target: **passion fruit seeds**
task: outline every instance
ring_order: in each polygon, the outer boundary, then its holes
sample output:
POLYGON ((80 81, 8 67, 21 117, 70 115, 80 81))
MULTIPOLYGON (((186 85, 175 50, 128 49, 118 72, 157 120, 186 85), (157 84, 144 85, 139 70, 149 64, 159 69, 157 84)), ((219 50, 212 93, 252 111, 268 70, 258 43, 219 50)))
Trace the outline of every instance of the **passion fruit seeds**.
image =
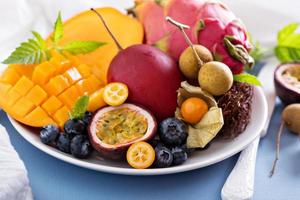
POLYGON ((122 105, 117 107, 106 107, 99 110, 94 114, 93 118, 90 123, 89 130, 89 137, 94 148, 96 150, 103 156, 107 157, 111 159, 118 159, 122 158, 130 145, 137 142, 151 140, 155 136, 157 128, 157 124, 155 119, 151 113, 140 107, 132 104, 126 103, 122 105))
POLYGON ((120 109, 117 109, 109 111, 102 116, 102 117, 98 119, 97 126, 97 135, 100 140, 107 144, 113 145, 115 144, 126 143, 135 139, 142 137, 146 132, 148 127, 147 120, 143 115, 136 111, 132 110, 128 108, 124 108, 120 109))

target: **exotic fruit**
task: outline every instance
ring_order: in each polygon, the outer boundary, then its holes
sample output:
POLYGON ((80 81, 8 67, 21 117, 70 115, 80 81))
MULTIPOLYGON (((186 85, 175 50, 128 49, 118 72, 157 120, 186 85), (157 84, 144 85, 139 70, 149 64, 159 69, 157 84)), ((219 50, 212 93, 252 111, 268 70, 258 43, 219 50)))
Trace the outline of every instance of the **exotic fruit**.
POLYGON ((218 135, 225 139, 231 139, 236 137, 242 133, 246 128, 250 121, 251 117, 252 105, 252 101, 254 93, 254 88, 250 85, 245 83, 241 83, 235 82, 230 90, 218 99, 218 107, 222 108, 224 120, 224 125, 218 135))
POLYGON ((229 66, 234 74, 238 74, 242 72, 245 66, 253 67, 254 62, 253 58, 247 53, 251 50, 251 45, 247 36, 247 33, 244 26, 240 20, 236 18, 236 17, 228 7, 218 2, 214 2, 208 1, 202 8, 199 14, 199 20, 196 25, 195 29, 198 33, 198 42, 208 48, 213 53, 215 60, 223 62, 229 66))
MULTIPOLYGON (((128 86, 129 92, 128 101, 137 104, 147 107, 150 111, 154 113, 158 121, 162 120, 173 115, 176 109, 177 102, 177 97, 176 92, 180 85, 181 79, 180 72, 176 63, 173 59, 158 49, 149 45, 136 45, 123 49, 116 40, 116 45, 119 47, 120 51, 111 63, 108 73, 108 82, 120 82, 125 84, 128 86)), ((105 24, 104 20, 101 21, 105 24)), ((102 19, 100 14, 99 17, 102 19)))
POLYGON ((282 101, 286 104, 299 103, 300 101, 300 64, 298 63, 285 63, 287 64, 283 64, 279 65, 275 71, 274 80, 276 92, 282 101))
POLYGON ((137 17, 142 23, 145 30, 146 40, 147 44, 153 44, 167 53, 177 60, 186 47, 188 46, 185 41, 181 36, 180 31, 173 28, 164 21, 164 17, 168 16, 193 28, 187 30, 187 35, 191 40, 193 44, 201 44, 210 50, 213 54, 215 60, 223 62, 228 65, 234 74, 238 74, 242 72, 245 66, 253 67, 254 61, 250 55, 249 57, 249 52, 251 49, 251 45, 247 36, 247 32, 244 26, 241 22, 228 7, 221 3, 212 1, 196 0, 191 0, 147 1, 136 0, 136 6, 134 10, 137 17), (156 11, 155 15, 150 12, 154 7, 156 11), (155 5, 156 2, 159 6, 155 5))
POLYGON ((89 136, 92 146, 104 156, 110 158, 114 159, 118 159, 122 157, 130 145, 137 142, 150 140, 155 135, 157 128, 157 124, 155 118, 149 112, 138 106, 131 104, 124 104, 118 107, 106 107, 96 112, 90 124, 88 132, 89 132, 89 136))

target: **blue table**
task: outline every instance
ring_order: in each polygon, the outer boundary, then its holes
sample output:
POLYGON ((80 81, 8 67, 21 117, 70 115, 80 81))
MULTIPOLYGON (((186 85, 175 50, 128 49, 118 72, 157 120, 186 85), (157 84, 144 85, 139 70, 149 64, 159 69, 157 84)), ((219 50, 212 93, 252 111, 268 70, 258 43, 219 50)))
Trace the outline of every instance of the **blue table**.
MULTIPOLYGON (((237 159, 236 155, 220 163, 204 168, 189 172, 172 175, 145 177, 141 177, 114 175, 98 172, 74 166, 54 158, 40 151, 27 142, 17 133, 8 120, 6 115, 1 110, 0 115, 0 123, 4 125, 8 130, 12 143, 23 160, 27 168, 35 199, 40 200, 58 200, 97 199, 112 200, 116 199, 129 200, 138 200, 145 199, 154 200, 181 199, 179 200, 198 199, 209 200, 220 199, 220 192, 224 182, 232 169, 237 159)), ((255 184, 255 200, 300 200, 300 146, 298 137, 285 131, 282 140, 281 156, 275 176, 271 180, 268 176, 273 160, 275 151, 275 136, 280 123, 280 114, 283 108, 282 104, 278 104, 272 119, 267 136, 261 142, 258 155, 255 184)))

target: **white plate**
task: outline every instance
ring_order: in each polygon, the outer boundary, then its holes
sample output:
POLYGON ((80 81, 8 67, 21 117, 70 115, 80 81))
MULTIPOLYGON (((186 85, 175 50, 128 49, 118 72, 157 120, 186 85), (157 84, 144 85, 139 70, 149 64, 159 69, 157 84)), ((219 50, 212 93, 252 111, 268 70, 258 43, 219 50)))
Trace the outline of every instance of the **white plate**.
POLYGON ((214 140, 208 149, 204 151, 195 151, 192 155, 183 165, 173 167, 157 169, 132 169, 124 162, 113 161, 101 158, 96 152, 88 160, 80 160, 75 158, 70 155, 61 152, 40 142, 38 131, 21 124, 9 117, 9 119, 18 132, 30 143, 42 151, 50 155, 66 162, 86 168, 109 173, 131 175, 158 175, 175 173, 187 171, 200 168, 214 164, 223 160, 241 151, 258 136, 263 128, 267 118, 267 103, 265 97, 261 88, 256 87, 254 91, 253 108, 251 121, 244 133, 232 140, 214 140))

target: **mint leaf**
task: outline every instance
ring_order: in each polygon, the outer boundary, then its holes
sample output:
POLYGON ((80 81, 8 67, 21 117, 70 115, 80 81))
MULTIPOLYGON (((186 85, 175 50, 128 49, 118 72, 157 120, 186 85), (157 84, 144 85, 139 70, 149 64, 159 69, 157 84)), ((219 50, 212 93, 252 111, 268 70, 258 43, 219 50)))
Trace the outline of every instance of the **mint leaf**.
POLYGON ((54 26, 54 30, 52 38, 53 43, 57 44, 59 40, 63 37, 63 25, 60 11, 59 13, 54 26))
POLYGON ((298 28, 299 24, 298 26, 298 23, 292 23, 286 26, 278 32, 278 36, 277 37, 278 43, 281 43, 285 41, 287 37, 288 37, 294 33, 298 28))
POLYGON ((21 45, 15 49, 12 53, 7 59, 2 62, 5 64, 36 64, 40 63, 45 60, 47 60, 47 55, 46 51, 45 42, 40 36, 40 35, 35 32, 32 33, 35 37, 35 39, 30 39, 26 42, 21 43, 21 45))
POLYGON ((87 108, 89 101, 89 97, 85 95, 81 97, 76 101, 76 102, 70 113, 70 118, 73 119, 82 119, 87 109, 87 108))
POLYGON ((21 44, 7 59, 2 62, 5 64, 38 64, 44 61, 49 60, 51 56, 50 53, 51 50, 62 51, 66 51, 74 55, 83 54, 89 53, 104 45, 105 43, 93 41, 74 41, 62 47, 58 46, 58 42, 63 36, 63 25, 61 17, 61 13, 59 12, 57 19, 54 26, 54 30, 51 39, 53 43, 50 47, 47 47, 46 41, 42 37, 38 32, 32 31, 34 38, 22 43, 21 44))
POLYGON ((38 32, 34 31, 32 31, 32 33, 42 49, 46 49, 46 42, 38 32))
POLYGON ((91 52, 95 50, 101 46, 105 45, 105 43, 92 41, 74 41, 72 42, 71 42, 62 47, 61 50, 67 51, 68 52, 74 55, 82 54, 86 54, 91 52))
POLYGON ((278 32, 277 41, 277 45, 274 50, 277 57, 281 62, 300 61, 300 34, 296 32, 299 26, 299 24, 295 23, 291 23, 278 32))
POLYGON ((247 83, 251 85, 261 86, 262 85, 260 81, 258 80, 256 76, 244 73, 245 74, 234 75, 234 81, 243 83, 247 83))

